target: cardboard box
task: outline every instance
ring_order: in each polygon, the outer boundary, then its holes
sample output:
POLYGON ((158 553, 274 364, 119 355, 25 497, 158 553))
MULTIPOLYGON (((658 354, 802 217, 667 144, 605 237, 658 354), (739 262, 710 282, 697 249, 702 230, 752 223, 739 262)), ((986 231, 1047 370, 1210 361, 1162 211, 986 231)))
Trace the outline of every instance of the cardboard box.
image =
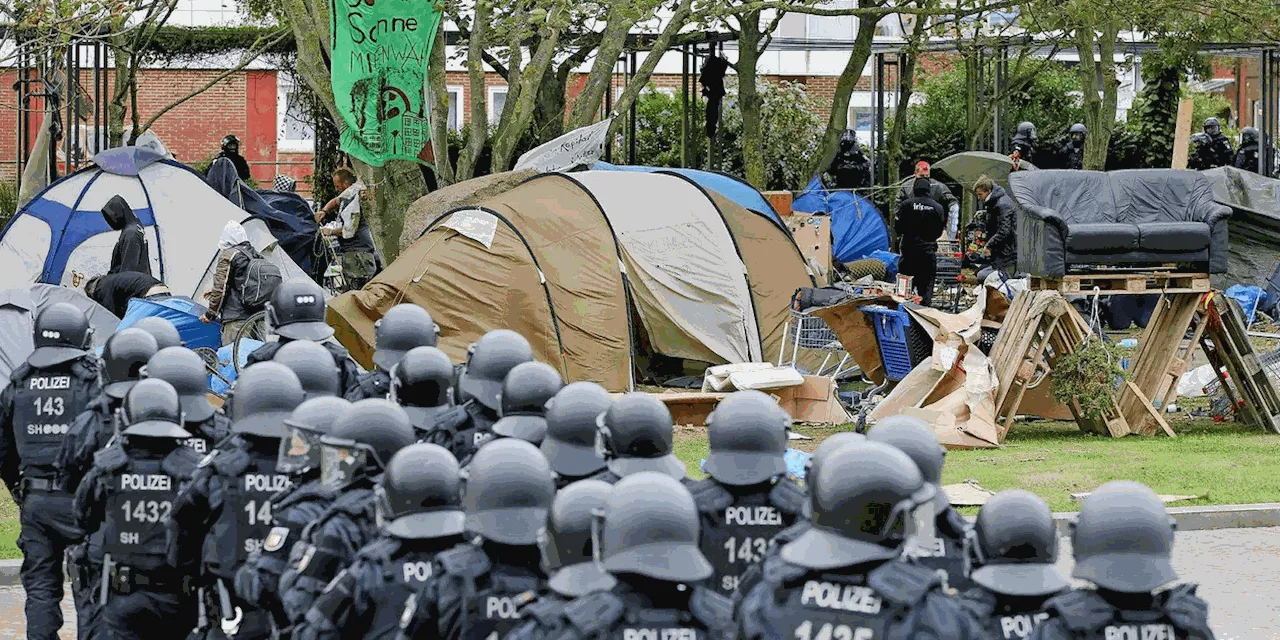
MULTIPOLYGON (((837 387, 833 378, 819 376, 804 376, 804 382, 799 385, 766 391, 775 397, 796 422, 836 425, 848 423, 851 419, 836 397, 837 387)), ((676 425, 705 426, 707 418, 727 393, 696 392, 668 392, 655 395, 666 404, 676 425)))
POLYGON ((792 214, 793 193, 789 191, 767 191, 762 194, 771 206, 779 216, 786 217, 792 214))
POLYGON ((831 269, 831 217, 825 214, 797 213, 785 219, 806 262, 820 271, 817 275, 825 282, 831 269))

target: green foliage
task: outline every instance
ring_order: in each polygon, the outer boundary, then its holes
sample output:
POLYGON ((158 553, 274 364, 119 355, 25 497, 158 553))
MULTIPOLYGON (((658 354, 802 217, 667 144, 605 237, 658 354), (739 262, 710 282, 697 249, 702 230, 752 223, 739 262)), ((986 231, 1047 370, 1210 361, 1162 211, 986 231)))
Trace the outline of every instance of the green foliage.
MULTIPOLYGON (((823 109, 807 95, 802 85, 785 82, 774 83, 765 81, 758 84, 762 105, 762 123, 765 166, 767 178, 766 188, 770 190, 789 190, 801 188, 812 176, 806 175, 826 126, 823 109)), ((725 101, 721 119, 715 169, 745 179, 745 172, 740 140, 742 129, 741 113, 736 102, 736 91, 731 90, 725 101)))
POLYGON ((0 180, 0 229, 6 226, 12 216, 16 213, 19 188, 17 182, 12 182, 0 180))
MULTIPOLYGON (((670 95, 654 90, 647 90, 641 94, 636 103, 636 157, 635 164, 660 167, 681 167, 681 96, 670 95)), ((705 100, 698 98, 692 102, 689 136, 694 168, 704 166, 707 152, 707 137, 705 133, 705 100)), ((625 162, 627 155, 624 136, 627 123, 618 124, 614 141, 613 157, 616 162, 625 162)))
POLYGON ((1122 348, 1117 344, 1092 336, 1073 352, 1062 355, 1055 363, 1052 380, 1052 392, 1055 399, 1065 404, 1075 400, 1084 416, 1091 419, 1100 418, 1111 405, 1118 383, 1131 378, 1131 374, 1121 367, 1121 359, 1129 354, 1130 350, 1122 348))
MULTIPOLYGON (((148 53, 162 60, 170 60, 239 52, 274 39, 281 35, 282 28, 278 26, 269 27, 251 26, 223 27, 193 27, 163 26, 158 31, 155 38, 148 47, 148 53)), ((289 33, 283 39, 266 49, 265 53, 286 54, 296 52, 296 41, 289 33)))
POLYGON ((1233 112, 1231 103, 1224 95, 1215 93, 1200 93, 1184 92, 1183 98, 1191 98, 1193 102, 1193 113, 1192 128, 1193 132, 1201 130, 1203 121, 1210 117, 1216 117, 1220 119, 1225 135, 1233 139, 1237 130, 1228 128, 1230 121, 1229 115, 1233 112))

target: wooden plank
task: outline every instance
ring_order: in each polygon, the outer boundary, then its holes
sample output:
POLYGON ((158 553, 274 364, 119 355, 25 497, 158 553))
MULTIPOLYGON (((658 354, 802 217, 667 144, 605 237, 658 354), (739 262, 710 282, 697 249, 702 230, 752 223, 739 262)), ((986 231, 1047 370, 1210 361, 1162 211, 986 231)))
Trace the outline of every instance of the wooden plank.
POLYGON ((1102 293, 1109 295, 1140 294, 1158 292, 1165 293, 1179 293, 1208 292, 1211 288, 1209 277, 1205 274, 1162 272, 1152 272, 1138 273, 1122 271, 1082 274, 1072 274, 1057 278, 1044 278, 1032 276, 1029 281, 1029 289, 1034 290, 1050 290, 1068 294, 1090 293, 1096 286, 1102 293))
POLYGON ((1142 405, 1148 412, 1149 416, 1154 419, 1167 435, 1176 438, 1176 434, 1162 416, 1160 410, 1153 407, 1150 401, 1141 390, 1131 381, 1126 381, 1124 385, 1142 401, 1142 405))
POLYGON ((1174 146, 1171 167, 1175 169, 1186 169, 1188 165, 1189 151, 1189 141, 1192 134, 1193 100, 1189 99, 1183 99, 1179 101, 1174 137, 1174 146))
POLYGON ((1132 381, 1141 394, 1135 394, 1127 385, 1122 388, 1117 406, 1132 431, 1143 435, 1153 435, 1159 424, 1148 417, 1153 408, 1148 398, 1157 397, 1171 364, 1192 321, 1200 298, 1199 294, 1164 294, 1158 302, 1149 323, 1140 340, 1138 353, 1133 357, 1132 381))
POLYGON ((1214 352, 1211 356, 1206 349, 1212 363, 1215 359, 1221 363, 1214 366, 1226 369, 1230 379, 1219 373, 1222 383, 1233 382, 1225 387, 1228 396, 1239 413, 1249 422, 1273 432, 1280 433, 1280 395, 1259 362, 1253 346, 1249 341, 1244 318, 1232 302, 1221 296, 1214 296, 1209 299, 1209 334, 1202 344, 1208 344, 1214 352))

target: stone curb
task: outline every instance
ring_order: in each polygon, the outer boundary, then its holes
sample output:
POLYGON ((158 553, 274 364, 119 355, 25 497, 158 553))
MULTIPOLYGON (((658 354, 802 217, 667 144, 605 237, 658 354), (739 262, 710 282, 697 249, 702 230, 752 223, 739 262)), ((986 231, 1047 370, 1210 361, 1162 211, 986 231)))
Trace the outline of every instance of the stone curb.
POLYGON ((9 586, 20 586, 20 571, 22 559, 6 559, 0 561, 0 586, 8 587, 9 586))

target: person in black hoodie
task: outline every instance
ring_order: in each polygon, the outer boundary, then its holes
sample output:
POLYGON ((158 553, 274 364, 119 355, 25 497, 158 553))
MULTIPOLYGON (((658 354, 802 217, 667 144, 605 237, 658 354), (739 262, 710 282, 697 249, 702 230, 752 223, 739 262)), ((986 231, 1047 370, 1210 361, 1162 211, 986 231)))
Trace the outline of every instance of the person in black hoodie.
POLYGON ((988 177, 983 175, 977 181, 973 190, 982 203, 985 213, 985 228, 987 236, 986 248, 990 255, 992 267, 1010 276, 1015 272, 1017 259, 1016 214, 1013 203, 1003 188, 997 185, 988 177))
POLYGON ((124 197, 117 195, 111 198, 101 210, 103 217, 109 226, 120 233, 113 250, 108 275, 128 271, 151 275, 151 266, 148 247, 143 226, 124 197))
POLYGON ((171 297, 171 292, 163 283, 147 273, 128 271, 122 271, 102 276, 91 277, 85 284, 84 292, 91 299, 110 311, 117 317, 123 317, 127 311, 129 301, 134 298, 157 299, 171 297))
POLYGON ((240 180, 248 181, 251 177, 250 167, 244 157, 240 153, 240 142, 236 136, 229 134, 222 139, 220 147, 220 151, 215 158, 227 158, 232 162, 236 169, 237 174, 240 180))

